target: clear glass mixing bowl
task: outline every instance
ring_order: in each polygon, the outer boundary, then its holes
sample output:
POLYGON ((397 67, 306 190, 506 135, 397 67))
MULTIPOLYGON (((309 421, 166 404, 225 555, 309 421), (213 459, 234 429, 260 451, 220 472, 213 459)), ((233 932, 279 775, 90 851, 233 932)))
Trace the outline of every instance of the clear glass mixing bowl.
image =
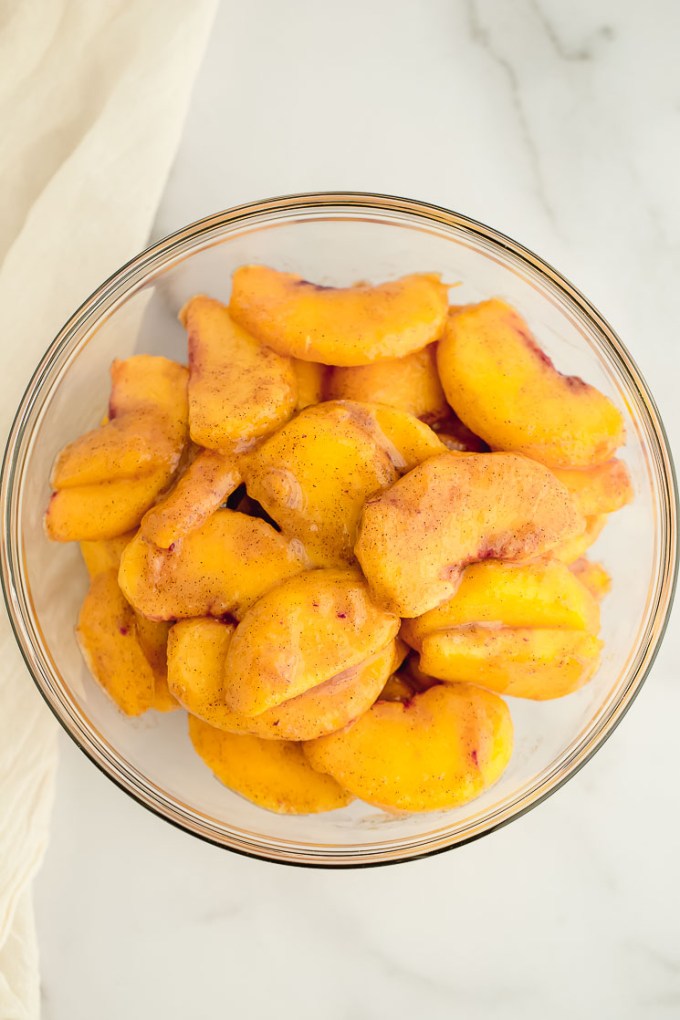
POLYGON ((423 203, 369 194, 310 194, 259 202, 210 216, 155 244, 105 281, 65 325, 38 366, 16 416, 6 451, 0 496, 3 528, 2 581, 16 636, 36 685, 65 729, 95 764, 141 804, 191 833, 238 852, 282 862, 331 866, 363 865, 407 860, 455 846, 480 836, 526 812, 572 776, 607 738, 629 707, 651 666, 669 612, 675 571, 677 511, 671 460, 659 414, 639 372, 616 334, 592 305, 555 271, 514 241, 461 215, 423 203), (339 812, 307 817, 278 816, 260 809, 221 786, 190 748, 184 713, 149 714, 135 721, 123 717, 89 676, 74 638, 74 623, 87 583, 77 547, 52 544, 43 536, 42 517, 49 495, 48 477, 55 454, 68 441, 97 423, 107 402, 110 361, 138 351, 185 358, 185 337, 176 313, 191 295, 202 291, 227 301, 232 269, 250 261, 265 263, 326 283, 344 285, 359 279, 381 280, 414 271, 439 271, 447 281, 462 283, 453 293, 458 304, 500 295, 518 308, 562 370, 582 376, 611 396, 626 416, 628 440, 624 453, 634 481, 636 501, 613 518, 593 552, 613 574, 613 590, 603 604, 604 657, 595 680, 580 692, 551 704, 511 700, 517 746, 510 767, 495 786, 467 807, 429 814, 392 816, 358 802, 339 812))

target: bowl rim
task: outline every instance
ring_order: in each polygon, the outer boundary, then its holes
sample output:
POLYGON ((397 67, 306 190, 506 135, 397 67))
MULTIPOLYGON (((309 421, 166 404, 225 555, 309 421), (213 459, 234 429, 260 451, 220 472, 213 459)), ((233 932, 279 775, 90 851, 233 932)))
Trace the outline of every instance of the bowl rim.
POLYGON ((470 843, 506 825, 538 806, 579 772, 614 732, 638 695, 657 656, 670 616, 678 573, 678 490, 669 442, 659 411, 640 370, 613 328, 582 292, 542 258, 509 236, 470 217, 433 203, 371 192, 326 191, 297 193, 244 203, 201 218, 159 239, 122 265, 104 281, 74 311, 47 348, 28 383, 9 430, 0 475, 0 512, 5 540, 0 545, 0 577, 6 608, 14 636, 32 679, 51 711, 80 750, 116 785, 146 809, 193 836, 246 857, 294 866, 344 869, 381 866, 425 858, 470 843), (78 333, 94 324, 117 301, 128 297, 135 279, 146 278, 153 265, 160 267, 183 245, 242 221, 271 222, 272 215, 317 209, 354 209, 365 214, 390 212, 414 217, 419 221, 464 230, 509 253, 547 280, 591 322, 642 402, 660 456, 664 503, 668 532, 656 605, 650 619, 651 636, 644 657, 608 714, 580 745, 560 776, 523 796, 523 804, 505 807, 498 818, 479 822, 474 831, 462 836, 438 837, 423 849, 419 836, 412 837, 405 846, 356 853, 350 843, 337 856, 280 854, 263 842, 255 848, 249 840, 226 840, 183 819, 181 813, 171 814, 132 783, 125 771, 112 764, 104 742, 90 729, 89 742, 79 736, 72 719, 65 717, 26 630, 17 585, 22 570, 15 570, 15 551, 11 547, 12 522, 20 488, 15 487, 16 457, 24 441, 28 420, 45 383, 76 341, 78 333))

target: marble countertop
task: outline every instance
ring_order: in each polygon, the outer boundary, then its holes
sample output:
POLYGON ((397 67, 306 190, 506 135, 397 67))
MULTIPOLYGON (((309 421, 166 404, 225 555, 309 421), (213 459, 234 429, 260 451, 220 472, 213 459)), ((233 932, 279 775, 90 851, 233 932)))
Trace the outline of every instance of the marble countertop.
MULTIPOLYGON (((645 689, 618 731, 583 771, 538 810, 483 840, 439 857, 398 867, 335 873, 291 869, 243 859, 198 842, 145 812, 105 779, 63 736, 52 842, 36 890, 45 1020, 100 1020, 250 1018, 369 1020, 379 1017, 470 1018, 665 1020, 680 1015, 679 805, 676 749, 680 699, 680 645, 677 613, 645 689)), ((680 194, 676 185, 680 146, 679 5, 672 0, 643 5, 626 0, 515 0, 422 0, 418 5, 385 0, 347 0, 341 5, 230 0, 220 7, 176 159, 155 224, 158 236, 206 213, 254 198, 316 188, 373 190, 421 198, 465 212, 514 236, 555 264, 605 312, 632 351, 655 394, 673 441, 680 441, 677 281, 680 274, 680 194)))

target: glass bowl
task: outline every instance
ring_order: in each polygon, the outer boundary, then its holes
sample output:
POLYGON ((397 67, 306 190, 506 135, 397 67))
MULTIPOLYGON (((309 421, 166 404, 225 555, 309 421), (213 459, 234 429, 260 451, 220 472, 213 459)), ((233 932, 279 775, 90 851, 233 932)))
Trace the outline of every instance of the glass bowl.
POLYGON ((278 862, 330 866, 354 866, 403 861, 450 848, 492 831, 536 805, 573 775, 604 742, 630 706, 652 664, 670 607, 675 570, 677 510, 670 454, 657 409, 634 362, 612 329, 592 305, 558 273, 516 242, 464 216, 424 203, 377 195, 334 193, 291 196, 250 204, 205 218, 153 245, 104 282, 63 327, 37 368, 16 416, 6 451, 0 498, 3 524, 2 577, 9 612, 20 647, 39 690, 67 732, 95 764, 138 802, 190 833, 232 850, 278 862), (268 263, 323 283, 347 284, 359 279, 380 280, 415 271, 439 271, 447 282, 461 282, 453 293, 457 304, 499 295, 518 308, 562 371, 580 375, 611 396, 626 416, 628 443, 623 453, 634 482, 636 501, 612 519, 593 552, 613 575, 613 590, 603 604, 604 658, 596 677, 584 690, 555 702, 537 703, 510 698, 517 744, 510 766, 499 782, 470 805, 450 811, 394 817, 357 801, 340 812, 302 817, 280 816, 260 809, 220 785, 190 747, 184 712, 125 719, 87 673, 74 636, 74 624, 87 582, 77 546, 51 544, 43 534, 42 517, 49 495, 48 476, 56 453, 65 443, 98 422, 107 403, 110 361, 137 352, 160 353, 183 360, 186 347, 177 312, 189 296, 202 291, 227 301, 232 269, 250 262, 268 263))

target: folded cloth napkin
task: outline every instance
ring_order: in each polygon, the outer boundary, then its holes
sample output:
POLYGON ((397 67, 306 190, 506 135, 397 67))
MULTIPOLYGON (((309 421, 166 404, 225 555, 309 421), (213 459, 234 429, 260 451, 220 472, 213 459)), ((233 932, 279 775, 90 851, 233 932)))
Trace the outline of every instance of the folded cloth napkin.
MULTIPOLYGON (((115 268, 144 247, 180 135, 190 93, 214 16, 216 0, 50 0, 0 0, 0 122, 2 126, 1 166, 4 195, 0 211, 0 297, 4 326, 3 363, 0 375, 0 429, 4 446, 14 410, 37 362, 65 319, 115 268)), ((32 1020, 40 1015, 37 951, 31 900, 31 884, 47 843, 56 756, 56 725, 33 686, 14 641, 5 612, 0 613, 0 1020, 32 1020)))

